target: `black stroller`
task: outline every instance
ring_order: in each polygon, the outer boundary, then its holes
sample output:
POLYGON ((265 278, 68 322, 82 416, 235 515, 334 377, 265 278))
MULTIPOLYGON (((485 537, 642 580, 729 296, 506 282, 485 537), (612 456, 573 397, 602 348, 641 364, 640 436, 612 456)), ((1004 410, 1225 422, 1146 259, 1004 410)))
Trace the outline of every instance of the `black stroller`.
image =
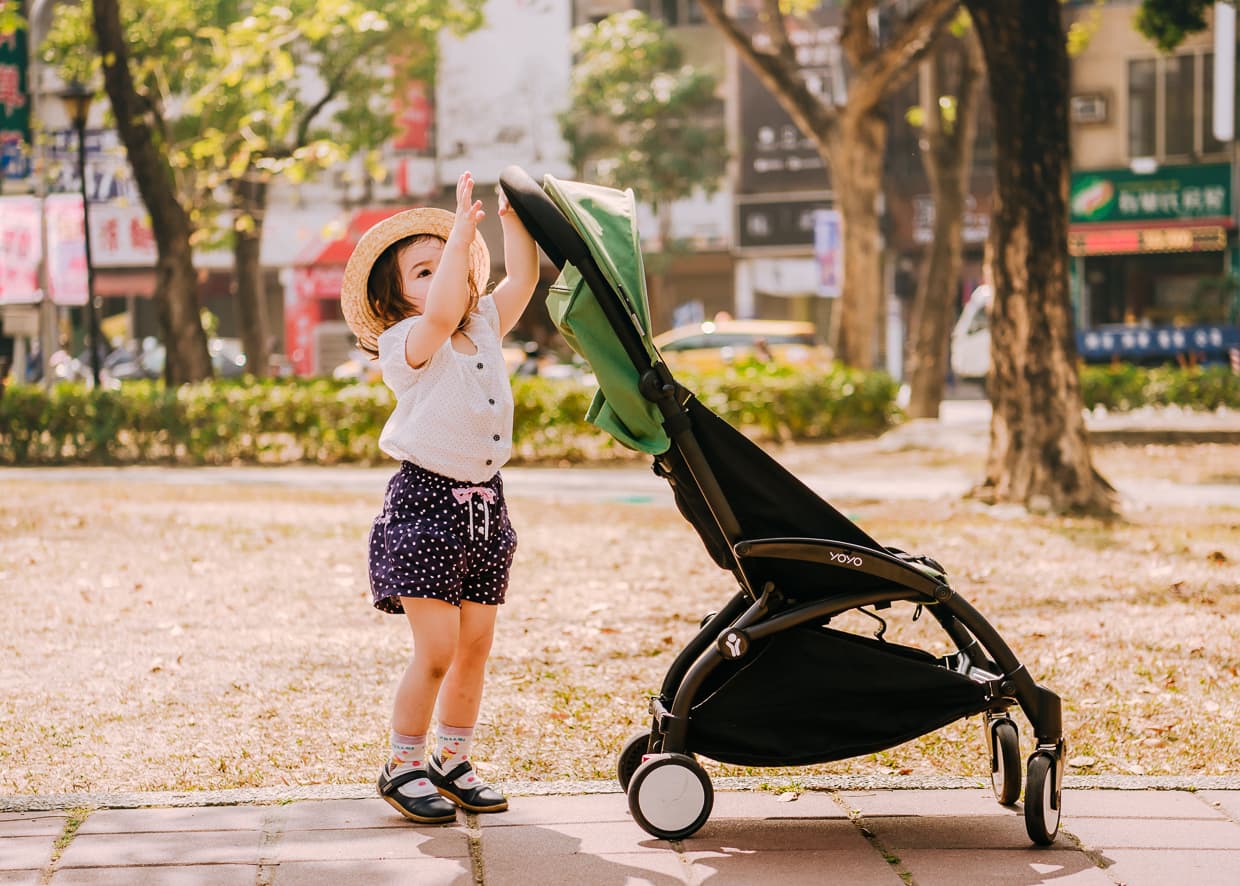
POLYGON ((1028 835, 1037 844, 1050 845, 1058 831, 1065 750, 1059 696, 1037 684, 995 629, 954 589, 936 560, 882 546, 676 383, 651 343, 641 255, 632 193, 546 177, 541 185, 516 166, 500 176, 506 197, 561 274, 548 297, 548 310, 571 346, 589 362, 600 384, 587 418, 626 445, 652 455, 654 470, 671 484, 677 505, 718 565, 733 574, 740 589, 725 606, 705 619, 699 632, 675 658, 651 704, 652 728, 629 740, 619 756, 618 775, 635 820, 652 836, 673 841, 694 834, 712 813, 713 785, 695 755, 742 766, 798 766, 844 759, 887 749, 971 715, 984 714, 993 790, 1000 804, 1014 805, 1022 792, 1018 731, 1008 709, 1018 703, 1033 727, 1037 745, 1028 759, 1024 813, 1028 835), (899 600, 931 614, 956 651, 945 656, 828 626, 831 620, 857 609, 872 617, 899 600))

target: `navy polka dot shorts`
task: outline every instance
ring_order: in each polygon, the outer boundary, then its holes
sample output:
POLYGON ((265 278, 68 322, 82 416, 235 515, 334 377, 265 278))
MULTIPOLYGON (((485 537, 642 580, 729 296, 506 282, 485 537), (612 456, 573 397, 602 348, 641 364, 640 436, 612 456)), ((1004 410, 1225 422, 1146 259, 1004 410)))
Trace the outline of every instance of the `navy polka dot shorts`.
POLYGON ((463 601, 492 605, 504 603, 517 538, 508 518, 500 474, 478 485, 436 474, 405 461, 389 482, 382 513, 373 522, 369 544, 369 574, 374 606, 385 613, 403 613, 402 597, 439 599, 457 606, 463 601))

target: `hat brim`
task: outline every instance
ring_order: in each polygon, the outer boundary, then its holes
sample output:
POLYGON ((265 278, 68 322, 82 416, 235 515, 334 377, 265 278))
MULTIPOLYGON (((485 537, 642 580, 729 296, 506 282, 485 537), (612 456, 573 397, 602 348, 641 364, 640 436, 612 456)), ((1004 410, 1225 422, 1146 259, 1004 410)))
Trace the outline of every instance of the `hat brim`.
MULTIPOLYGON (((341 285, 341 306, 344 319, 362 347, 372 352, 377 351, 377 339, 387 326, 368 306, 367 285, 374 263, 389 246, 405 238, 423 235, 434 236, 446 241, 453 228, 455 217, 451 212, 439 208, 421 207, 400 212, 371 227, 360 238, 346 264, 341 285)), ((490 274, 490 255, 480 230, 470 247, 469 264, 470 279, 479 295, 485 293, 490 274)))

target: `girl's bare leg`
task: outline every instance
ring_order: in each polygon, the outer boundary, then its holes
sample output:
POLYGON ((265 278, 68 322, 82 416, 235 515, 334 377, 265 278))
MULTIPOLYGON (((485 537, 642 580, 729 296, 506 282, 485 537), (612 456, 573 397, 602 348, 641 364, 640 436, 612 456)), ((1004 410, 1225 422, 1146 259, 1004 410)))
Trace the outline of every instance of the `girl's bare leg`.
POLYGON ((412 736, 423 735, 428 732, 437 697, 458 653, 458 639, 462 632, 463 617, 461 611, 451 604, 440 600, 417 598, 403 598, 402 603, 413 634, 414 646, 413 655, 398 685, 393 708, 392 727, 396 732, 412 736))
POLYGON ((491 649, 498 607, 494 605, 485 605, 466 601, 461 604, 459 618, 459 632, 454 655, 439 694, 438 712, 440 724, 458 727, 473 727, 476 723, 481 702, 486 665, 491 649))

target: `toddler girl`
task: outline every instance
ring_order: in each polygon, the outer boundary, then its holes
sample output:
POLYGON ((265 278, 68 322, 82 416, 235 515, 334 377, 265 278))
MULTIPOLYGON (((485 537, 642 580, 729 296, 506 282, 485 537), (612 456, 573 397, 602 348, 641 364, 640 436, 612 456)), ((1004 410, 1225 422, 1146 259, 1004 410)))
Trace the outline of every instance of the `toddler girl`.
POLYGON ((413 654, 397 688, 392 717, 391 757, 378 777, 378 793, 406 817, 421 824, 454 822, 456 805, 475 813, 507 810, 507 799, 478 778, 470 762, 471 737, 478 714, 498 606, 504 601, 516 539, 508 518, 499 471, 510 455, 514 403, 500 343, 528 305, 538 279, 537 246, 501 193, 499 206, 506 275, 490 295, 483 295, 490 271, 489 252, 476 224, 486 215, 473 196, 474 181, 467 171, 457 181, 455 213, 431 208, 411 209, 380 222, 363 234, 347 264, 342 285, 342 310, 362 349, 377 357, 384 381, 396 395, 397 403, 381 434, 379 447, 402 464, 388 484, 383 508, 369 534, 369 572, 374 605, 384 613, 404 613, 413 633, 413 654), (434 754, 428 754, 427 738, 436 703, 438 724, 434 754))

